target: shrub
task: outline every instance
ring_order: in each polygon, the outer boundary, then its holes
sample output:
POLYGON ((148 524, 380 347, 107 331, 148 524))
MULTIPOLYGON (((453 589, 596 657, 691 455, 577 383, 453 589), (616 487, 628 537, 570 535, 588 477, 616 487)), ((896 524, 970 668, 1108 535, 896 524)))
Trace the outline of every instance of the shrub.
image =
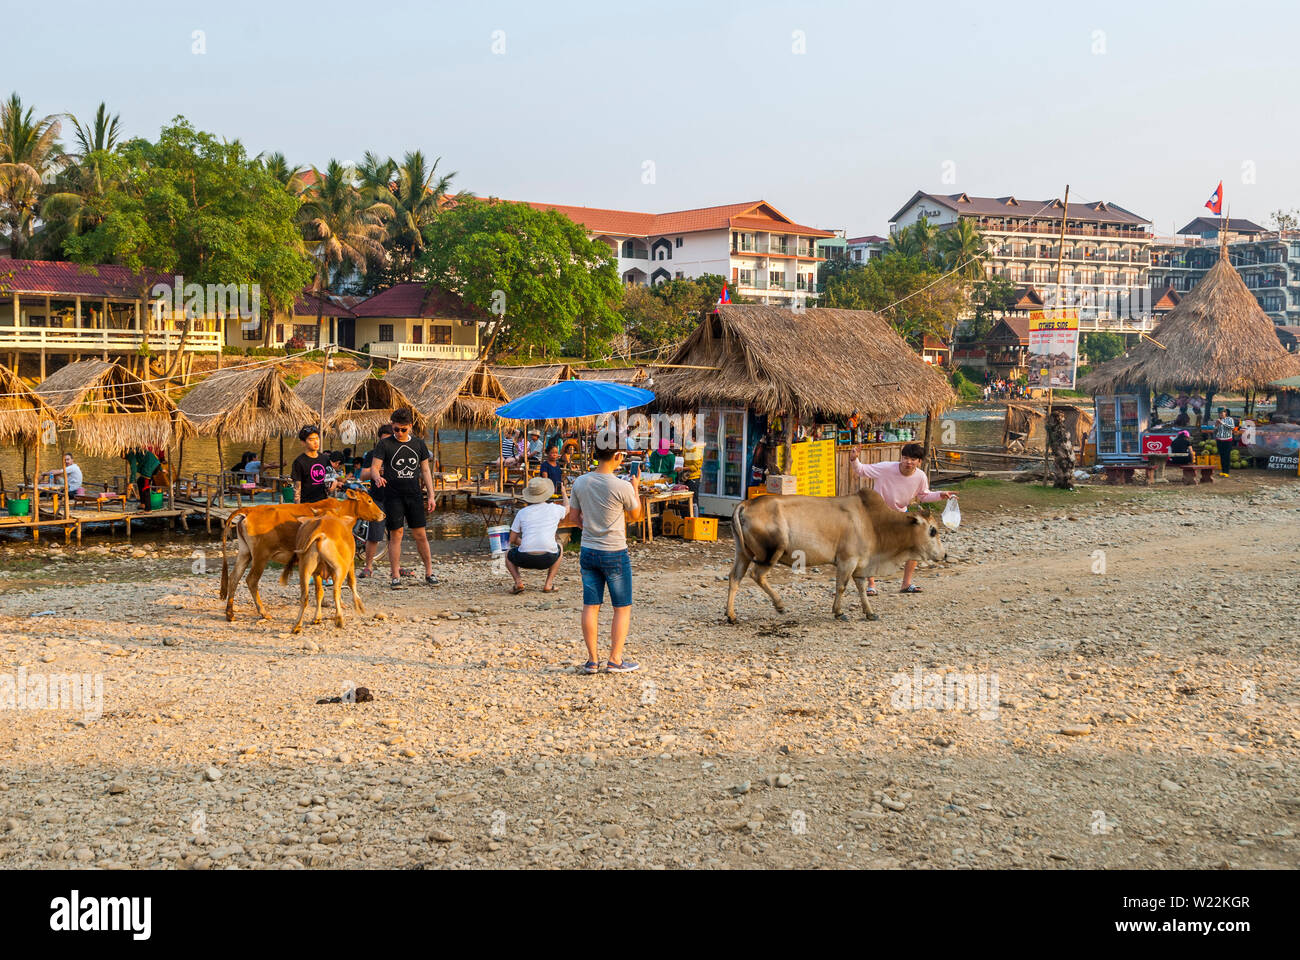
POLYGON ((291 351, 295 352, 305 349, 305 340, 299 335, 295 334, 286 342, 285 347, 286 351, 291 351))

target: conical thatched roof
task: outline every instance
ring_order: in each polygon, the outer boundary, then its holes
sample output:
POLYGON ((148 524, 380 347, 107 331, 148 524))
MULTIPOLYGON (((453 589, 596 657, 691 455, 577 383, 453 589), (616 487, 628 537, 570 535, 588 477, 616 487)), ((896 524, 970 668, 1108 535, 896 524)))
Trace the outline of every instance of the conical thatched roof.
POLYGON ((1116 393, 1118 388, 1142 385, 1155 392, 1188 389, 1235 391, 1268 388, 1270 381, 1300 373, 1300 356, 1288 354, 1278 338, 1275 327, 1231 264, 1221 258, 1150 334, 1164 349, 1145 339, 1127 353, 1098 367, 1080 381, 1080 388, 1095 395, 1116 393))
MULTIPOLYGON (((380 425, 390 422, 394 409, 405 407, 412 409, 415 414, 417 429, 424 430, 423 419, 413 401, 390 380, 373 376, 369 369, 344 371, 330 371, 325 382, 324 429, 338 433, 340 424, 350 420, 355 424, 360 434, 373 435, 380 425)), ((322 373, 314 373, 293 387, 294 394, 306 405, 317 412, 318 420, 321 397, 322 373)))
POLYGON ((116 456, 127 450, 143 446, 166 447, 177 433, 184 434, 191 432, 184 419, 175 417, 176 406, 165 393, 115 362, 92 360, 68 364, 44 380, 34 391, 58 413, 60 420, 72 427, 82 448, 91 455, 116 456))
POLYGON ((319 414, 301 401, 287 385, 277 366, 272 364, 254 367, 234 367, 217 371, 200 382, 182 398, 178 407, 201 435, 212 436, 220 430, 224 439, 242 442, 258 442, 286 434, 295 434, 305 425, 316 423, 319 414))
POLYGON ((46 421, 58 422, 58 413, 38 395, 25 385, 9 367, 0 364, 0 443, 11 444, 26 444, 40 436, 42 423, 46 421))
POLYGON ((544 388, 557 382, 573 378, 573 368, 567 363, 522 366, 500 365, 491 365, 490 368, 511 400, 516 399, 536 390, 544 388))
POLYGON ((574 370, 574 376, 579 379, 588 380, 596 380, 620 383, 627 385, 634 385, 647 378, 646 370, 642 367, 610 367, 608 368, 586 368, 574 370))
POLYGON ((868 418, 887 421, 910 413, 942 410, 957 400, 944 375, 927 363, 875 312, 813 307, 800 312, 776 306, 722 304, 698 326, 669 363, 719 369, 655 368, 653 389, 662 402, 684 406, 715 404, 748 406, 763 414, 776 414, 793 411, 802 416, 850 416, 855 409, 868 418))
POLYGON ((486 364, 478 360, 401 361, 386 373, 385 379, 397 386, 412 402, 414 407, 429 424, 444 427, 453 424, 476 426, 496 423, 495 408, 507 402, 509 398, 499 381, 486 364))

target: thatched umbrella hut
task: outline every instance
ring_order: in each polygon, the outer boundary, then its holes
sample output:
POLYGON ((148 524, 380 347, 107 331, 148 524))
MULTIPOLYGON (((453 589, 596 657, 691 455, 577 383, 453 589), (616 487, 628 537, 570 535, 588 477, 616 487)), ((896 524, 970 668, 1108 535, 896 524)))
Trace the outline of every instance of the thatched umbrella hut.
MULTIPOLYGON (((791 438, 795 417, 807 424, 819 418, 848 419, 856 413, 877 424, 921 411, 934 416, 957 400, 944 375, 922 359, 878 313, 817 307, 797 312, 778 306, 722 304, 702 321, 665 366, 654 368, 653 388, 662 406, 699 410, 698 420, 719 457, 740 449, 740 477, 746 476, 752 447, 750 423, 765 418, 782 417, 786 463, 791 463, 791 438)), ((744 480, 733 493, 717 486, 712 504, 707 499, 709 465, 706 459, 701 506, 716 512, 730 512, 725 501, 745 497, 744 480)), ((835 487, 848 491, 847 455, 837 451, 836 474, 846 478, 835 487)), ((720 478, 735 465, 721 462, 716 469, 720 478)))
POLYGON ((575 371, 568 363, 525 365, 518 366, 495 364, 489 367, 511 400, 516 399, 536 390, 542 389, 560 381, 572 379, 575 371))
POLYGON ((56 411, 61 422, 71 426, 80 445, 88 454, 99 456, 125 456, 129 450, 144 448, 170 451, 173 440, 182 440, 194 431, 172 400, 152 383, 140 378, 119 363, 100 360, 87 360, 67 364, 36 387, 34 391, 56 411))
POLYGON ((644 367, 634 366, 632 367, 583 368, 573 370, 574 378, 586 380, 598 380, 618 383, 631 386, 639 385, 643 381, 647 379, 647 373, 644 367))
POLYGON ((386 373, 385 378, 409 398, 417 415, 423 418, 434 438, 435 460, 440 460, 439 430, 461 425, 466 431, 465 454, 468 468, 468 431, 469 427, 500 426, 494 409, 510 400, 500 381, 487 364, 477 360, 448 360, 401 361, 386 373))
POLYGON ((1226 258, 1222 257, 1158 325, 1151 335, 1125 354, 1100 366, 1080 380, 1080 388, 1097 398, 1098 459, 1138 455, 1138 439, 1149 423, 1149 397, 1152 392, 1205 391, 1207 413, 1217 392, 1269 390, 1271 381, 1300 374, 1300 356, 1289 354, 1281 344, 1274 325, 1226 258))
MULTIPOLYGON (((23 447, 23 481, 26 482, 27 448, 29 444, 36 446, 36 477, 39 477, 39 452, 43 427, 57 423, 59 413, 48 405, 44 399, 26 386, 8 366, 0 365, 0 443, 23 447)), ((8 494, 0 483, 0 493, 8 494)), ((34 517, 39 517, 38 509, 32 513, 34 517)))
POLYGON ((324 421, 320 429, 338 433, 342 424, 350 420, 356 427, 358 436, 373 437, 380 426, 390 422, 393 410, 404 407, 414 410, 417 428, 424 429, 423 418, 410 398, 389 378, 373 376, 370 369, 313 373, 295 386, 292 391, 305 405, 316 410, 319 418, 323 377, 324 401, 324 421))
POLYGON ((221 445, 226 440, 264 444, 274 436, 280 440, 280 465, 284 464, 283 437, 295 435, 302 426, 315 423, 318 415, 310 406, 302 402, 288 385, 276 363, 254 366, 248 365, 216 371, 193 387, 180 401, 179 409, 202 436, 216 437, 221 473, 224 479, 224 456, 221 445))

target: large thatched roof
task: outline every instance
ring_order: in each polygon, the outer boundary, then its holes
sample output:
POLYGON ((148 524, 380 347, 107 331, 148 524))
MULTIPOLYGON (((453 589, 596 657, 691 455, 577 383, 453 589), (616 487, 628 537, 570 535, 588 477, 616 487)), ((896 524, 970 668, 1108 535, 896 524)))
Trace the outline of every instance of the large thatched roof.
POLYGON ((136 376, 118 363, 98 360, 69 363, 44 380, 33 391, 57 412, 60 420, 72 427, 82 448, 91 455, 116 456, 129 449, 146 446, 166 447, 176 435, 191 432, 184 419, 175 417, 176 406, 164 392, 136 376))
POLYGON ((318 414, 300 400, 287 385, 277 366, 273 364, 256 367, 233 367, 215 372, 192 388, 180 401, 179 409, 202 435, 213 436, 220 430, 224 439, 242 442, 258 442, 286 434, 295 434, 304 425, 315 424, 318 414))
POLYGON ((1270 381, 1300 373, 1300 356, 1287 353, 1277 335, 1275 327, 1231 264, 1221 258, 1150 334, 1161 346, 1144 339, 1124 355, 1099 366, 1080 381, 1080 389, 1095 394, 1114 394, 1118 388, 1142 385, 1157 392, 1187 389, 1234 391, 1268 388, 1270 381))
MULTIPOLYGON (((392 411, 406 406, 415 412, 417 429, 424 429, 423 419, 413 401, 389 379, 374 377, 369 369, 344 371, 331 371, 325 379, 324 429, 336 432, 345 421, 352 421, 361 435, 373 435, 380 425, 390 422, 392 411)), ((294 394, 306 405, 317 412, 319 420, 323 373, 315 373, 305 378, 293 388, 294 394)))
POLYGON ((888 420, 910 413, 942 410, 957 400, 944 375, 927 363, 875 312, 813 307, 800 312, 776 306, 722 304, 698 326, 669 363, 716 369, 655 368, 654 391, 661 400, 672 405, 722 404, 748 406, 766 415, 793 411, 805 417, 818 415, 847 416, 856 410, 869 419, 888 420))
POLYGON ((620 383, 627 385, 634 385, 648 378, 644 367, 610 367, 608 368, 583 368, 574 370, 574 376, 579 379, 588 380, 597 380, 620 383))
POLYGON ((516 399, 536 390, 549 386, 556 382, 573 378, 573 369, 568 363, 518 366, 496 364, 489 367, 511 400, 516 399))
POLYGON ((498 379, 484 362, 477 360, 399 361, 384 377, 410 398, 416 410, 429 424, 444 427, 453 424, 468 426, 488 425, 496 422, 495 408, 507 402, 509 398, 498 379))
POLYGON ((40 435, 42 423, 46 421, 58 421, 58 414, 46 401, 25 385, 9 367, 0 364, 0 443, 13 444, 27 444, 40 435))

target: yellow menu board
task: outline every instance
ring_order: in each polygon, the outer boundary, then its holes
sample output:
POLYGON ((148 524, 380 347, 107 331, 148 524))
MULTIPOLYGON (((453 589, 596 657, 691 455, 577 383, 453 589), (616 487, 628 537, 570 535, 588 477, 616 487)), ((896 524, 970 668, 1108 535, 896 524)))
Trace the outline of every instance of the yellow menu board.
POLYGON ((832 497, 836 495, 835 482, 835 452, 836 442, 831 440, 796 443, 792 445, 792 468, 786 472, 784 464, 784 444, 778 444, 776 451, 778 468, 781 472, 791 474, 797 478, 797 494, 832 497))

